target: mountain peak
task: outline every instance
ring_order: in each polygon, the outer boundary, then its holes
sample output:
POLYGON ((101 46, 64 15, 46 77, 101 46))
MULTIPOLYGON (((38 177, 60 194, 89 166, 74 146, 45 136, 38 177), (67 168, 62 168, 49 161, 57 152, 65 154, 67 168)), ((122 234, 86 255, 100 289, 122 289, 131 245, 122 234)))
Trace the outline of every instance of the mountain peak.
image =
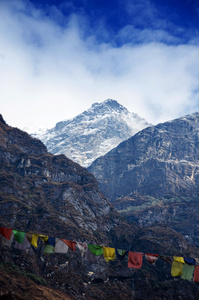
POLYGON ((90 110, 101 110, 109 108, 108 109, 108 110, 113 111, 123 111, 121 110, 127 111, 127 109, 116 101, 117 100, 110 99, 106 99, 106 100, 100 103, 97 102, 92 104, 91 108, 89 110, 88 108, 88 112, 90 110))
POLYGON ((42 140, 52 154, 64 154, 78 163, 86 167, 90 165, 96 158, 105 154, 118 145, 118 144, 127 139, 142 129, 150 125, 145 120, 134 113, 129 112, 126 108, 121 105, 115 100, 108 99, 100 103, 95 103, 87 110, 72 119, 60 122, 56 124, 55 128, 48 130, 42 135, 33 135, 42 140))
POLYGON ((110 105, 114 105, 121 106, 117 101, 109 98, 105 100, 104 101, 99 103, 100 102, 96 102, 92 104, 92 107, 104 105, 106 104, 107 106, 107 104, 110 105))

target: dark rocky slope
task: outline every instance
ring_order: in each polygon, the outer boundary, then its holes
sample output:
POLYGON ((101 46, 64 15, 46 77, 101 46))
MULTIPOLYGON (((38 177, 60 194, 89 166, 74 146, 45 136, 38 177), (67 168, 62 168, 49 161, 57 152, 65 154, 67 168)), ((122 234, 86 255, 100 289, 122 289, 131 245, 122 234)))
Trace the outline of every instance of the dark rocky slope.
POLYGON ((46 231, 50 234, 65 236, 69 238, 76 236, 77 238, 81 237, 89 239, 90 232, 94 233, 100 231, 102 240, 106 239, 105 237, 111 228, 118 224, 117 215, 115 221, 110 217, 112 209, 111 206, 99 190, 94 176, 85 169, 71 161, 63 155, 55 156, 51 154, 47 153, 46 147, 38 140, 32 138, 27 134, 15 128, 11 128, 1 121, 0 132, 0 158, 1 166, 0 170, 1 192, 0 190, 1 208, 0 213, 1 217, 1 221, 6 222, 8 226, 28 230, 46 231), (108 221, 104 227, 104 220, 108 221))
MULTIPOLYGON (((146 228, 141 228, 137 225, 131 226, 116 212, 100 191, 94 176, 85 169, 70 160, 63 155, 54 156, 46 151, 46 147, 38 140, 32 138, 26 133, 9 126, 0 117, 0 205, 1 225, 29 232, 36 232, 77 241, 94 243, 136 251, 151 252, 175 255, 185 254, 191 256, 199 256, 198 250, 190 246, 180 234, 168 228, 153 226, 146 228)), ((32 247, 26 252, 22 252, 16 249, 5 249, 0 246, 0 276, 1 286, 0 290, 2 297, 10 299, 26 299, 30 293, 27 292, 27 284, 32 293, 32 299, 39 299, 39 291, 48 297, 48 292, 57 293, 56 300, 63 294, 63 299, 68 299, 69 295, 74 299, 132 299, 132 289, 137 291, 137 299, 156 299, 163 296, 167 297, 167 291, 170 287, 169 295, 173 297, 181 294, 176 287, 176 285, 186 298, 188 294, 194 297, 198 292, 196 284, 191 282, 189 292, 186 291, 187 283, 183 282, 176 283, 170 275, 170 267, 163 262, 159 262, 159 266, 151 269, 145 264, 140 272, 136 272, 134 280, 131 272, 127 267, 127 261, 122 262, 114 261, 108 264, 103 260, 98 264, 90 264, 85 262, 78 251, 74 253, 70 252, 66 255, 56 254, 52 255, 42 254, 41 245, 36 252, 32 247), (29 279, 39 284, 38 294, 34 293, 35 286, 30 284, 29 279), (161 277, 158 269, 165 270, 165 275, 161 277), (131 285, 135 282, 135 288, 131 285), (91 277, 89 272, 93 272, 91 277)))
MULTIPOLYGON (((54 156, 54 155, 47 153, 46 147, 37 139, 33 139, 30 135, 15 128, 8 126, 1 117, 0 122, 0 181, 1 185, 0 194, 0 211, 1 221, 0 225, 28 232, 36 232, 67 239, 78 241, 109 245, 111 242, 110 232, 114 231, 114 227, 123 226, 124 222, 99 190, 95 177, 85 169, 70 160, 63 155, 54 156)), ((12 249, 11 253, 1 247, 1 261, 3 270, 12 269, 10 262, 17 266, 26 274, 30 273, 42 278, 45 277, 51 287, 58 287, 63 289, 75 298, 78 297, 83 297, 87 290, 85 283, 90 280, 87 275, 90 267, 84 264, 80 255, 73 253, 67 256, 61 255, 50 257, 47 255, 42 256, 40 252, 36 253, 30 248, 30 253, 21 255, 22 254, 12 249)), ((120 283, 116 288, 124 293, 132 293, 127 284, 122 288, 120 283)), ((91 287, 91 291, 95 296, 100 292, 95 287, 93 293, 91 287)), ((102 269, 108 271, 107 266, 103 263, 102 269)), ((130 233, 130 226, 127 225, 125 230, 130 233)), ((96 270, 97 276, 102 272, 96 270)), ((124 268, 125 272, 129 273, 127 268, 124 268)), ((106 288, 111 291, 112 287, 106 288)))

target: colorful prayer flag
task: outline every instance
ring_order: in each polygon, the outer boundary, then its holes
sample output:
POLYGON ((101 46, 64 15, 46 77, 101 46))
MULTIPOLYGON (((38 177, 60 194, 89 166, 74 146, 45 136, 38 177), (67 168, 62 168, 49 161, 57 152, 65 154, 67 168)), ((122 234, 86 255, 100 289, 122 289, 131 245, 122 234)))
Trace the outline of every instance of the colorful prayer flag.
POLYGON ((33 246, 37 248, 38 246, 38 245, 37 242, 38 244, 38 239, 39 235, 37 234, 32 234, 32 238, 31 243, 33 246))
POLYGON ((23 244, 25 236, 25 232, 17 231, 18 230, 13 230, 15 240, 20 244, 23 244))
POLYGON ((0 234, 6 238, 6 239, 10 240, 10 238, 12 233, 12 229, 7 228, 3 227, 0 227, 0 234))
POLYGON ((68 244, 68 246, 72 251, 76 251, 76 242, 71 241, 63 239, 61 239, 67 246, 68 244))
POLYGON ((44 249, 44 253, 50 253, 48 254, 53 253, 55 252, 55 247, 51 245, 49 245, 47 244, 44 249))
POLYGON ((67 244, 62 241, 62 240, 58 238, 56 239, 55 248, 55 253, 66 253, 68 252, 68 248, 69 248, 67 244))
POLYGON ((183 257, 179 257, 173 256, 173 260, 175 260, 177 262, 185 263, 184 258, 183 257))
POLYGON ((103 246, 94 245, 90 244, 88 244, 88 249, 89 247, 90 252, 97 256, 104 254, 103 253, 103 246))
POLYGON ((190 265, 196 265, 195 259, 193 258, 188 258, 184 257, 185 264, 186 263, 190 265))
POLYGON ((195 266, 194 275, 194 279, 192 279, 196 282, 199 282, 199 266, 195 266))
POLYGON ((194 265, 190 265, 186 263, 183 265, 183 274, 181 276, 182 279, 185 279, 191 281, 193 279, 193 275, 195 267, 194 265))
POLYGON ((174 277, 181 276, 183 273, 183 263, 178 261, 173 260, 171 270, 171 275, 174 277))
POLYGON ((39 236, 42 240, 43 242, 47 242, 47 241, 49 237, 47 235, 43 235, 39 234, 39 236))
POLYGON ((105 261, 108 262, 111 260, 114 260, 116 256, 115 249, 116 248, 104 247, 103 248, 103 253, 105 261))
POLYGON ((12 231, 10 238, 10 239, 5 238, 7 237, 2 236, 1 239, 3 247, 11 247, 13 241, 14 235, 14 234, 12 231))
POLYGON ((116 255, 119 260, 122 261, 126 255, 127 255, 129 251, 124 250, 120 249, 115 249, 116 251, 116 255))
POLYGON ((156 264, 155 263, 157 260, 159 256, 158 254, 145 254, 145 256, 148 262, 152 264, 156 264))
POLYGON ((47 241, 46 242, 47 245, 51 245, 51 246, 55 247, 55 238, 53 237, 48 237, 47 241))
POLYGON ((141 253, 133 252, 129 251, 128 258, 128 268, 133 268, 140 269, 142 265, 143 255, 143 253, 141 253))

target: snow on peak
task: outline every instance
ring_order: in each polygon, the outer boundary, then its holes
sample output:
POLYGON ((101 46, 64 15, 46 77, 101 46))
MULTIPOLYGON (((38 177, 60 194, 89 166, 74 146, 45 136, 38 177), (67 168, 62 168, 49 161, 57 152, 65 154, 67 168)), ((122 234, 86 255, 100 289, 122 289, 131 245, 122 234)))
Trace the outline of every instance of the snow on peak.
POLYGON ((121 105, 115 100, 108 99, 101 103, 95 103, 87 110, 72 119, 58 122, 55 127, 40 134, 32 134, 36 137, 42 140, 47 147, 49 152, 56 154, 64 154, 71 159, 85 167, 88 167, 97 157, 104 155, 115 147, 121 142, 129 138, 133 135, 151 124, 147 123, 146 120, 134 113, 129 112, 126 108, 121 105))

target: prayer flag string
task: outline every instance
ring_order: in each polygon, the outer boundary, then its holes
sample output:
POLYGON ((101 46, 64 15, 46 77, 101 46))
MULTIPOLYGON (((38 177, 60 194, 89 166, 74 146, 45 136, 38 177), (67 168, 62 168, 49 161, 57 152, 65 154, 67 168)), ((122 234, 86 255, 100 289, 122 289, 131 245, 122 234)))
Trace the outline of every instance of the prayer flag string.
POLYGON ((119 249, 97 245, 90 244, 62 239, 36 233, 27 233, 13 229, 8 228, 4 227, 0 227, 0 231, 2 243, 3 247, 10 247, 13 245, 14 248, 21 250, 25 250, 31 247, 38 248, 38 240, 40 239, 43 243, 44 247, 43 252, 46 253, 68 253, 69 248, 74 253, 78 247, 82 257, 87 261, 94 263, 98 263, 101 256, 103 256, 105 261, 108 262, 112 260, 119 259, 120 261, 128 257, 128 268, 135 269, 141 269, 143 262, 143 256, 151 264, 155 264, 159 258, 171 264, 171 276, 176 277, 182 276, 180 278, 191 281, 199 282, 199 258, 190 258, 178 256, 174 256, 136 252, 128 250, 119 249))

